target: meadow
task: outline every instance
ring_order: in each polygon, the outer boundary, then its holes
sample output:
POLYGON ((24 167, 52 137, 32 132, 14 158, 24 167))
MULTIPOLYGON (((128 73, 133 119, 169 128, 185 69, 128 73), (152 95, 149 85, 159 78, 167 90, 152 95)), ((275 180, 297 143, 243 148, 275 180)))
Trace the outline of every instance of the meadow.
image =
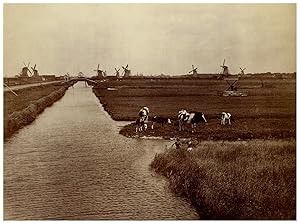
POLYGON ((17 96, 16 96, 11 92, 10 91, 4 92, 4 99, 3 97, 4 103, 4 118, 6 118, 11 114, 14 112, 19 111, 26 108, 31 102, 37 100, 50 94, 53 92, 58 90, 61 86, 50 84, 51 85, 37 86, 23 89, 17 90, 14 91, 19 95, 17 96))
MULTIPOLYGON (((231 140, 261 138, 267 139, 290 138, 294 138, 296 126, 295 122, 296 106, 296 84, 295 79, 268 79, 264 80, 256 79, 241 79, 237 85, 238 89, 249 92, 247 97, 225 97, 220 95, 220 92, 227 89, 228 85, 225 80, 205 79, 167 79, 163 80, 147 79, 145 80, 129 80, 102 82, 94 91, 95 95, 99 98, 104 108, 111 116, 115 120, 122 120, 133 121, 137 119, 139 109, 145 106, 150 108, 149 117, 158 116, 168 117, 173 120, 173 124, 162 127, 157 126, 152 130, 148 130, 142 133, 142 135, 151 136, 160 136, 168 138, 173 137, 184 137, 191 136, 210 140, 226 139, 231 140), (200 125, 196 128, 194 133, 190 133, 190 127, 186 127, 185 132, 179 132, 176 119, 178 111, 184 109, 191 111, 200 111, 204 113, 208 121, 208 125, 200 125), (220 126, 220 116, 223 111, 231 113, 234 119, 233 124, 229 127, 224 127, 220 126)), ((130 137, 136 136, 134 123, 124 127, 121 133, 130 137)))
POLYGON ((45 85, 32 87, 21 89, 15 91, 18 96, 16 96, 11 92, 4 92, 4 138, 6 139, 13 135, 15 132, 24 126, 29 124, 34 121, 37 116, 47 107, 51 105, 58 100, 63 96, 68 87, 69 86, 63 86, 51 84, 45 85))

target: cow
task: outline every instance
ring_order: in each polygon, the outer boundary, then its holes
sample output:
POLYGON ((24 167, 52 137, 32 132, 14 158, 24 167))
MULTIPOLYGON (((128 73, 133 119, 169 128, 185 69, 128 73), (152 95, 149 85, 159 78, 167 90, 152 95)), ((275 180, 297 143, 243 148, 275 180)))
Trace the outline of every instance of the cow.
MULTIPOLYGON (((188 112, 185 110, 180 110, 178 113, 179 131, 184 130, 184 124, 187 123, 191 124, 192 129, 197 126, 195 125, 201 122, 207 123, 207 121, 205 118, 204 113, 200 112, 193 111, 189 112, 188 112)), ((193 133, 193 130, 192 131, 193 133)))
POLYGON ((221 125, 225 125, 226 124, 226 120, 228 120, 228 124, 231 125, 232 114, 231 116, 231 114, 226 112, 222 112, 221 117, 221 125))
POLYGON ((139 117, 140 123, 143 123, 144 129, 145 130, 147 129, 148 117, 149 113, 149 109, 148 107, 144 107, 140 109, 139 113, 139 117))
POLYGON ((157 116, 155 116, 152 118, 152 122, 151 129, 155 128, 154 127, 154 124, 156 123, 160 123, 163 127, 164 124, 171 124, 171 122, 170 118, 161 117, 157 116))
POLYGON ((143 119, 139 118, 138 118, 135 123, 136 125, 136 132, 140 132, 143 131, 144 121, 143 119))

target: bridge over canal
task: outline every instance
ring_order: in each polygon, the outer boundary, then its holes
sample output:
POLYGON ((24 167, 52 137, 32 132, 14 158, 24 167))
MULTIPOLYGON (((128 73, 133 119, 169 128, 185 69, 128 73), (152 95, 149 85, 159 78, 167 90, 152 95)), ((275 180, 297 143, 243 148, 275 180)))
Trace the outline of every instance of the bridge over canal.
POLYGON ((65 84, 69 84, 73 86, 75 84, 79 81, 84 81, 87 85, 94 86, 98 84, 98 82, 88 78, 84 77, 76 77, 78 78, 73 78, 69 80, 64 81, 61 83, 65 84))

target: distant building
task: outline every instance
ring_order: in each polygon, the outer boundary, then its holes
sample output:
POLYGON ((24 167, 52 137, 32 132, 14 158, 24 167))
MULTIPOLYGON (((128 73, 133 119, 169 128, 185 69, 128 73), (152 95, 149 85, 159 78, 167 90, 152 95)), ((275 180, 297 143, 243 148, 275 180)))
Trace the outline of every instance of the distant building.
POLYGON ((19 77, 4 77, 4 83, 9 86, 17 85, 21 84, 20 79, 19 77))
POLYGON ((40 75, 40 77, 41 77, 43 81, 55 81, 56 79, 55 75, 40 75))

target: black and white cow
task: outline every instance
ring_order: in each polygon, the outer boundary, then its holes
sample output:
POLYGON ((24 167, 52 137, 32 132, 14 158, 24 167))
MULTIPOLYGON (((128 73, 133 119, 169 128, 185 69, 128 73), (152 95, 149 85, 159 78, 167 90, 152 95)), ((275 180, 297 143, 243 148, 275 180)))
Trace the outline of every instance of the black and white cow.
POLYGON ((228 124, 231 125, 232 114, 231 116, 231 114, 226 112, 222 112, 221 117, 221 125, 225 125, 226 124, 226 120, 228 120, 228 124))
POLYGON ((156 123, 160 123, 163 127, 164 124, 171 124, 171 122, 170 118, 161 117, 157 116, 154 116, 152 119, 152 123, 151 127, 152 129, 154 128, 154 124, 156 123))
POLYGON ((197 126, 195 125, 201 122, 207 123, 207 120, 205 118, 204 113, 200 112, 194 112, 196 111, 188 112, 185 110, 180 110, 178 114, 179 130, 180 131, 184 129, 184 127, 183 127, 185 123, 191 124, 192 129, 197 126))
POLYGON ((141 125, 141 129, 138 130, 142 131, 142 128, 143 126, 145 131, 147 129, 148 117, 149 113, 149 109, 148 107, 144 107, 140 109, 139 113, 139 117, 137 121, 136 120, 136 124, 137 122, 141 125))
POLYGON ((139 118, 138 118, 135 123, 136 125, 136 132, 140 132, 143 131, 144 121, 143 119, 139 118))

